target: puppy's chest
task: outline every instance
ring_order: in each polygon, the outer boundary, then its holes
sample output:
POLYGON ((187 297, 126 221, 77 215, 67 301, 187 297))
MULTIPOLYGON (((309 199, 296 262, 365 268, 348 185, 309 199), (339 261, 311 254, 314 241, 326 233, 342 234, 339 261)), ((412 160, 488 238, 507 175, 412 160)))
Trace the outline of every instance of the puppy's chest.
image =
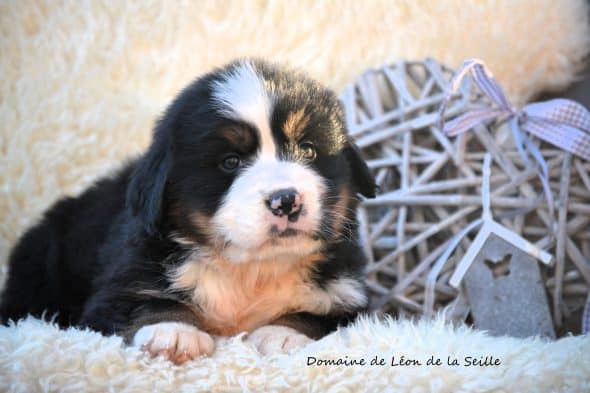
POLYGON ((271 322, 282 315, 293 312, 304 311, 326 314, 333 304, 328 293, 312 283, 309 279, 309 266, 303 264, 283 265, 279 263, 261 262, 245 263, 237 265, 221 261, 207 261, 207 263, 189 260, 172 274, 172 288, 189 291, 197 313, 200 317, 204 329, 211 333, 221 335, 232 335, 244 331, 250 331, 271 322))

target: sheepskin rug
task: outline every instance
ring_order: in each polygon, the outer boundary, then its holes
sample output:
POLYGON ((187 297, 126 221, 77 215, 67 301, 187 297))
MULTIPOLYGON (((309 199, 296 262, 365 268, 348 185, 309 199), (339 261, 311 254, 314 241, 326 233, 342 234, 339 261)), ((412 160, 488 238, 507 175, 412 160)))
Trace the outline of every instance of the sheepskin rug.
MULTIPOLYGON (((149 144, 152 123, 176 93, 198 75, 240 56, 260 56, 306 70, 313 76, 339 91, 364 69, 401 59, 419 59, 430 56, 456 68, 465 58, 478 57, 486 61, 515 103, 522 103, 539 92, 562 88, 575 79, 590 48, 588 4, 585 0, 457 1, 404 0, 359 2, 199 1, 48 1, 8 0, 0 2, 0 237, 0 280, 6 273, 6 262, 11 246, 53 201, 64 195, 75 195, 128 157, 138 154, 149 144)), ((533 392, 590 391, 590 338, 568 337, 555 342, 492 338, 464 327, 454 328, 439 323, 363 320, 296 353, 263 358, 237 338, 219 340, 216 355, 177 368, 160 359, 150 360, 134 349, 122 347, 120 339, 74 329, 59 331, 53 325, 29 318, 16 325, 0 328, 0 391, 129 391, 360 391, 529 391, 533 392), (307 356, 330 359, 402 356, 426 361, 430 356, 439 357, 494 356, 501 361, 501 366, 306 366, 307 356)))
POLYGON ((219 340, 213 357, 194 360, 182 366, 174 366, 162 358, 150 359, 135 348, 123 348, 119 337, 105 337, 93 332, 70 329, 64 332, 51 325, 32 318, 23 321, 16 327, 0 327, 0 391, 27 392, 41 391, 80 392, 207 392, 211 391, 244 392, 437 392, 590 392, 590 339, 570 337, 552 343, 536 339, 493 338, 465 327, 452 328, 440 319, 430 323, 405 321, 361 319, 353 326, 339 331, 296 352, 262 357, 240 336, 219 340), (501 364, 488 366, 467 366, 464 360, 468 357, 492 361, 498 360, 501 364), (357 365, 316 365, 319 360, 345 363, 355 360, 357 365), (402 357, 407 360, 420 361, 422 365, 391 365, 400 363, 402 357), (431 356, 442 365, 426 365, 431 356), (449 365, 455 358, 460 365, 449 365), (361 359, 365 360, 366 365, 358 365, 361 359), (377 365, 371 364, 376 357, 377 365))

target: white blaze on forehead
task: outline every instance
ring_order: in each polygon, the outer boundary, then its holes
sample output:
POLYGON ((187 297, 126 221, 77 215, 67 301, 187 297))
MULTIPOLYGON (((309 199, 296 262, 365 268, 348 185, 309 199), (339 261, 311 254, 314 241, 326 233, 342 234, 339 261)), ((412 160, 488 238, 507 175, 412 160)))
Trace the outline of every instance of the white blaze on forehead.
POLYGON ((261 151, 262 155, 276 155, 276 149, 270 126, 270 118, 273 108, 273 98, 271 94, 266 88, 263 80, 249 61, 243 61, 224 74, 222 79, 213 83, 213 97, 219 105, 220 113, 232 119, 244 121, 256 127, 260 135, 261 151))

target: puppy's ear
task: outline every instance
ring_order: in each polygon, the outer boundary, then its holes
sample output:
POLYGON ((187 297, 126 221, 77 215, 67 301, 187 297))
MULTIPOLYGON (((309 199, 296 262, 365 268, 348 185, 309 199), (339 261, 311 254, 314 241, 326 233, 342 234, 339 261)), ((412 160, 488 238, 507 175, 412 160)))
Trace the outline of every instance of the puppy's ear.
POLYGON ((353 182, 357 189, 357 191, 367 198, 374 198, 377 187, 375 183, 374 179, 361 155, 359 148, 348 138, 347 145, 344 150, 344 153, 349 163, 351 169, 353 182))
POLYGON ((166 120, 162 119, 158 123, 155 130, 152 144, 146 153, 138 162, 131 175, 127 190, 126 199, 127 206, 131 209, 133 214, 140 219, 146 232, 151 235, 158 234, 157 226, 161 217, 164 192, 171 163, 170 131, 166 120))

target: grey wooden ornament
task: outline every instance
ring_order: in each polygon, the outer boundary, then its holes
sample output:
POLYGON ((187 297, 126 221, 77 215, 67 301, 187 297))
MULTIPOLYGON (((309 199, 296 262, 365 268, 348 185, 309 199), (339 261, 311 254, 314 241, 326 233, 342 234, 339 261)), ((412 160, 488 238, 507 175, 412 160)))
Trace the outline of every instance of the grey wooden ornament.
POLYGON ((546 294, 538 263, 536 259, 512 244, 495 235, 491 234, 487 239, 472 263, 463 280, 474 321, 475 327, 496 336, 506 335, 516 337, 542 336, 549 338, 555 338, 555 334, 546 294))

